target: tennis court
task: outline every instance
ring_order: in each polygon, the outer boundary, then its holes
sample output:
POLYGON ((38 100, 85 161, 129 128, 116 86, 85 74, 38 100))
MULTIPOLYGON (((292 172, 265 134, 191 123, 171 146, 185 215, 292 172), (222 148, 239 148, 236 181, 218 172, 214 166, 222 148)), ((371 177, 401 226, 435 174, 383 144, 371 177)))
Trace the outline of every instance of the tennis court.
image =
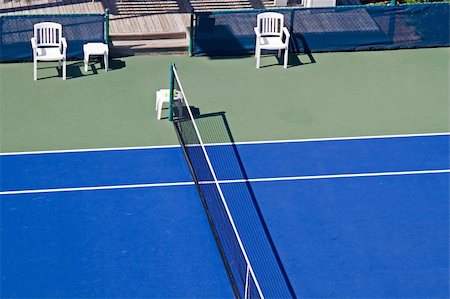
POLYGON ((2 88, 1 131, 2 297, 111 297, 175 297, 230 298, 248 288, 253 295, 257 284, 265 297, 334 298, 447 297, 449 292, 449 136, 448 48, 350 53, 314 54, 314 62, 300 55, 301 64, 285 70, 267 57, 268 66, 259 70, 254 69, 254 58, 220 59, 176 57, 139 57, 116 60, 112 72, 77 75, 75 63, 71 78, 63 82, 48 69, 50 78, 36 82, 24 80, 20 89, 14 79, 31 76, 31 63, 0 65, 2 88), (203 143, 199 148, 197 136, 191 146, 179 147, 174 125, 167 120, 157 121, 154 109, 154 91, 169 85, 169 63, 176 62, 203 143), (229 265, 242 258, 221 257, 228 247, 218 244, 211 229, 211 211, 207 214, 197 191, 215 195, 217 184, 226 201, 257 282, 250 279, 246 265, 229 265), (205 158, 204 150, 212 167, 216 181, 210 181, 211 169, 197 172, 199 185, 195 186, 190 170, 203 170, 205 158), (186 164, 186 157, 197 158, 186 164))

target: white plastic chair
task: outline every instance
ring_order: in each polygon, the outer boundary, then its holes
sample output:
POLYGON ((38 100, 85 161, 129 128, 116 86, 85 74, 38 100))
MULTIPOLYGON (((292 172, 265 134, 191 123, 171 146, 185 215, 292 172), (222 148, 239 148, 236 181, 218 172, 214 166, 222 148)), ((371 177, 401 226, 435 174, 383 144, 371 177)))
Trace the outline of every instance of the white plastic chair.
POLYGON ((254 29, 256 35, 256 39, 255 54, 257 60, 256 64, 256 68, 260 67, 261 50, 278 50, 278 58, 282 57, 281 56, 281 51, 284 50, 284 68, 287 68, 288 58, 288 54, 290 34, 288 30, 284 25, 284 16, 279 13, 269 12, 257 14, 257 25, 254 29))
POLYGON ((37 61, 58 61, 61 69, 61 62, 63 63, 62 72, 63 80, 66 80, 66 56, 67 44, 66 40, 62 35, 62 25, 57 23, 49 22, 43 22, 34 25, 34 36, 31 41, 33 51, 34 71, 34 80, 37 80, 37 61))

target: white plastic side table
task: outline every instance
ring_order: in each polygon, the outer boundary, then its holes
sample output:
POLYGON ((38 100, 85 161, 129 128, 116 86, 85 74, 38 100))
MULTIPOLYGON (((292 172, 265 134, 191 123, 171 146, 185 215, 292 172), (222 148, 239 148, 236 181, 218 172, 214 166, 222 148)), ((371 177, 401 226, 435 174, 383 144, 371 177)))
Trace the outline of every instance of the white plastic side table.
POLYGON ((84 59, 84 67, 86 72, 88 71, 88 67, 89 57, 95 55, 104 56, 104 60, 105 70, 106 72, 108 69, 108 63, 109 49, 107 44, 101 43, 88 43, 83 45, 84 59))
MULTIPOLYGON (((170 99, 170 89, 161 89, 156 92, 156 101, 155 110, 157 110, 157 119, 160 120, 161 118, 162 107, 163 103, 169 103, 170 99)), ((181 103, 182 99, 179 91, 176 91, 174 95, 175 104, 176 104, 180 112, 182 108, 181 103)))

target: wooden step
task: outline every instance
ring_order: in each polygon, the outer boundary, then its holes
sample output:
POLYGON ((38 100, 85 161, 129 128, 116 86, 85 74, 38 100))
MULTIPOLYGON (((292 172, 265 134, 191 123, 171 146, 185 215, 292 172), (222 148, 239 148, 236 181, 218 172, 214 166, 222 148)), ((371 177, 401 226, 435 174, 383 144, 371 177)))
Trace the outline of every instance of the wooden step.
POLYGON ((152 1, 126 1, 116 2, 116 9, 119 14, 147 14, 154 13, 175 12, 179 12, 180 8, 177 1, 171 0, 173 1, 160 1, 156 2, 152 1))

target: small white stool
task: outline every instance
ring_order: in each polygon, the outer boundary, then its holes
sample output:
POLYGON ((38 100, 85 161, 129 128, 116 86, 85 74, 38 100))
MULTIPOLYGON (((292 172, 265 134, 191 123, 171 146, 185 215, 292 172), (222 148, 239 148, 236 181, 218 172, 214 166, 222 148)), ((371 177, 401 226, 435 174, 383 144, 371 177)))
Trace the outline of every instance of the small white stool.
MULTIPOLYGON (((160 120, 161 118, 161 114, 163 103, 169 103, 170 99, 170 89, 161 89, 156 92, 156 105, 155 109, 157 112, 157 119, 160 120)), ((180 102, 181 99, 180 94, 177 90, 174 95, 174 100, 176 100, 180 102)), ((181 104, 181 103, 177 103, 177 105, 181 104)))
POLYGON ((99 43, 88 43, 83 45, 84 59, 84 68, 87 73, 88 69, 89 56, 95 55, 99 55, 104 56, 104 60, 105 70, 106 72, 108 69, 108 61, 109 51, 108 46, 107 44, 99 43))

